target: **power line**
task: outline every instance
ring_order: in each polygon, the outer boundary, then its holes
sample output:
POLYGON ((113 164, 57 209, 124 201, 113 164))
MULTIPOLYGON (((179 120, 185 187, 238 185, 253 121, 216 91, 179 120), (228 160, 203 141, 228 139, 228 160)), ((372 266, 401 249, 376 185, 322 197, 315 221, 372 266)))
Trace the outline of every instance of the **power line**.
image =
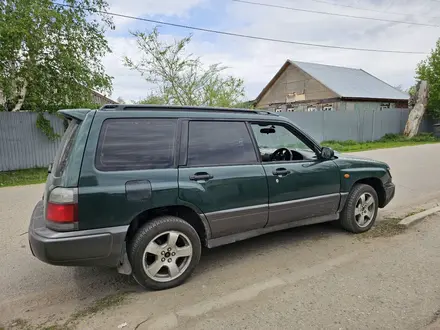
POLYGON ((342 17, 358 19, 371 20, 384 22, 388 22, 401 24, 414 25, 433 27, 438 27, 439 29, 440 25, 431 24, 425 23, 411 22, 385 19, 368 17, 334 13, 304 9, 297 8, 270 4, 250 1, 244 0, 232 0, 230 1, 241 3, 253 5, 276 8, 284 9, 289 10, 303 12, 318 14, 335 16, 342 17))
MULTIPOLYGON (((257 40, 267 41, 286 44, 290 44, 315 47, 336 49, 357 51, 372 52, 389 53, 404 54, 427 55, 427 53, 421 52, 409 51, 391 50, 379 49, 361 48, 353 47, 335 46, 331 45, 310 43, 263 37, 230 32, 198 27, 156 20, 149 19, 127 15, 104 11, 99 11, 95 9, 90 9, 95 13, 107 14, 108 15, 136 20, 157 24, 170 26, 192 30, 205 32, 223 35, 243 38, 257 40)), ((53 4, 60 6, 74 8, 72 5, 54 2, 53 4)))
MULTIPOLYGON (((313 2, 327 4, 329 5, 341 7, 348 8, 365 11, 380 13, 384 13, 389 14, 407 16, 412 14, 406 13, 402 13, 387 11, 380 10, 367 8, 360 7, 349 5, 337 3, 332 2, 323 0, 307 0, 313 2)), ((424 17, 431 18, 440 18, 438 17, 430 16, 426 16, 424 17)))

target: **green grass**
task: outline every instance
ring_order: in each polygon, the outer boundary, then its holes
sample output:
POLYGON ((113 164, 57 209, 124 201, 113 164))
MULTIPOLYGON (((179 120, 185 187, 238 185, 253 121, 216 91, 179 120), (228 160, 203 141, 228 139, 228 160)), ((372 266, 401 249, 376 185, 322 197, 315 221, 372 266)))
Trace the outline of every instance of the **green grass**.
POLYGON ((422 133, 410 139, 409 139, 401 135, 395 134, 388 134, 381 138, 380 140, 363 142, 359 142, 351 140, 343 141, 323 141, 321 145, 330 147, 335 150, 341 152, 353 152, 377 149, 390 148, 419 145, 423 144, 438 143, 440 142, 440 139, 435 137, 432 133, 422 133))
POLYGON ((25 185, 41 183, 45 182, 47 178, 48 172, 47 168, 34 168, 30 169, 18 170, 12 171, 0 172, 0 188, 3 187, 25 185))

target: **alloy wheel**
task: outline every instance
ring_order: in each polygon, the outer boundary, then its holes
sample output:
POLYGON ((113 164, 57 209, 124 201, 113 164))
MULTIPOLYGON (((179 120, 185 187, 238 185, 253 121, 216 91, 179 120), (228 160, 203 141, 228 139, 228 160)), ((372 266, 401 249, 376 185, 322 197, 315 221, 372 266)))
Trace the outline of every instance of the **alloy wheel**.
POLYGON ((362 228, 366 227, 373 221, 376 210, 374 197, 369 193, 363 193, 359 198, 356 203, 355 210, 355 220, 358 226, 362 228))
POLYGON ((147 276, 156 281, 161 282, 169 282, 181 276, 189 266, 192 258, 193 252, 192 244, 187 236, 179 231, 172 230, 161 233, 148 243, 148 244, 144 251, 142 260, 144 270, 147 276))

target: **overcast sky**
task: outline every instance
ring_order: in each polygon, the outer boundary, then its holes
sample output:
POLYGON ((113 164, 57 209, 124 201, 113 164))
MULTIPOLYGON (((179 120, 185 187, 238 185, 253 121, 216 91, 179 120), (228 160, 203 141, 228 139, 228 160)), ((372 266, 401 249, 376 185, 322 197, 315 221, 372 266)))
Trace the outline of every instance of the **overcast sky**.
MULTIPOLYGON (((109 0, 111 11, 123 14, 188 25, 271 38, 339 46, 424 52, 429 53, 439 36, 440 28, 331 16, 258 6, 226 0, 109 0)), ((414 71, 417 64, 426 55, 417 55, 374 53, 282 44, 265 41, 244 39, 163 26, 158 28, 165 38, 180 38, 193 32, 193 39, 189 50, 195 54, 202 57, 202 61, 208 64, 220 62, 229 67, 225 73, 244 78, 247 99, 254 99, 287 59, 333 65, 337 65, 363 69, 394 86, 401 85, 406 88, 414 83, 414 71)), ((440 25, 440 0, 248 0, 250 1, 327 12, 411 22, 419 22, 440 25), (377 10, 382 12, 366 11, 323 3, 320 1, 377 10)), ((140 57, 134 40, 128 31, 150 31, 155 25, 150 23, 127 19, 115 18, 116 29, 106 34, 113 52, 104 59, 107 72, 114 77, 112 98, 122 97, 126 101, 139 100, 149 94, 151 87, 136 73, 123 66, 122 59, 125 55, 135 59, 140 57)))

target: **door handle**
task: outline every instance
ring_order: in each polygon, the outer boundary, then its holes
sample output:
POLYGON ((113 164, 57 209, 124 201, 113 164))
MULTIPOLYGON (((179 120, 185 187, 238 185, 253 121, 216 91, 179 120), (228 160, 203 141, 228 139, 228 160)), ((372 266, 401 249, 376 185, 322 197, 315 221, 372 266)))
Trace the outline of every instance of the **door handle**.
POLYGON ((290 171, 284 168, 279 168, 277 169, 272 172, 274 174, 272 175, 279 176, 285 176, 291 173, 290 172, 290 171))
POLYGON ((204 180, 206 181, 212 179, 213 177, 214 176, 210 174, 205 172, 198 172, 188 178, 193 181, 204 180))

